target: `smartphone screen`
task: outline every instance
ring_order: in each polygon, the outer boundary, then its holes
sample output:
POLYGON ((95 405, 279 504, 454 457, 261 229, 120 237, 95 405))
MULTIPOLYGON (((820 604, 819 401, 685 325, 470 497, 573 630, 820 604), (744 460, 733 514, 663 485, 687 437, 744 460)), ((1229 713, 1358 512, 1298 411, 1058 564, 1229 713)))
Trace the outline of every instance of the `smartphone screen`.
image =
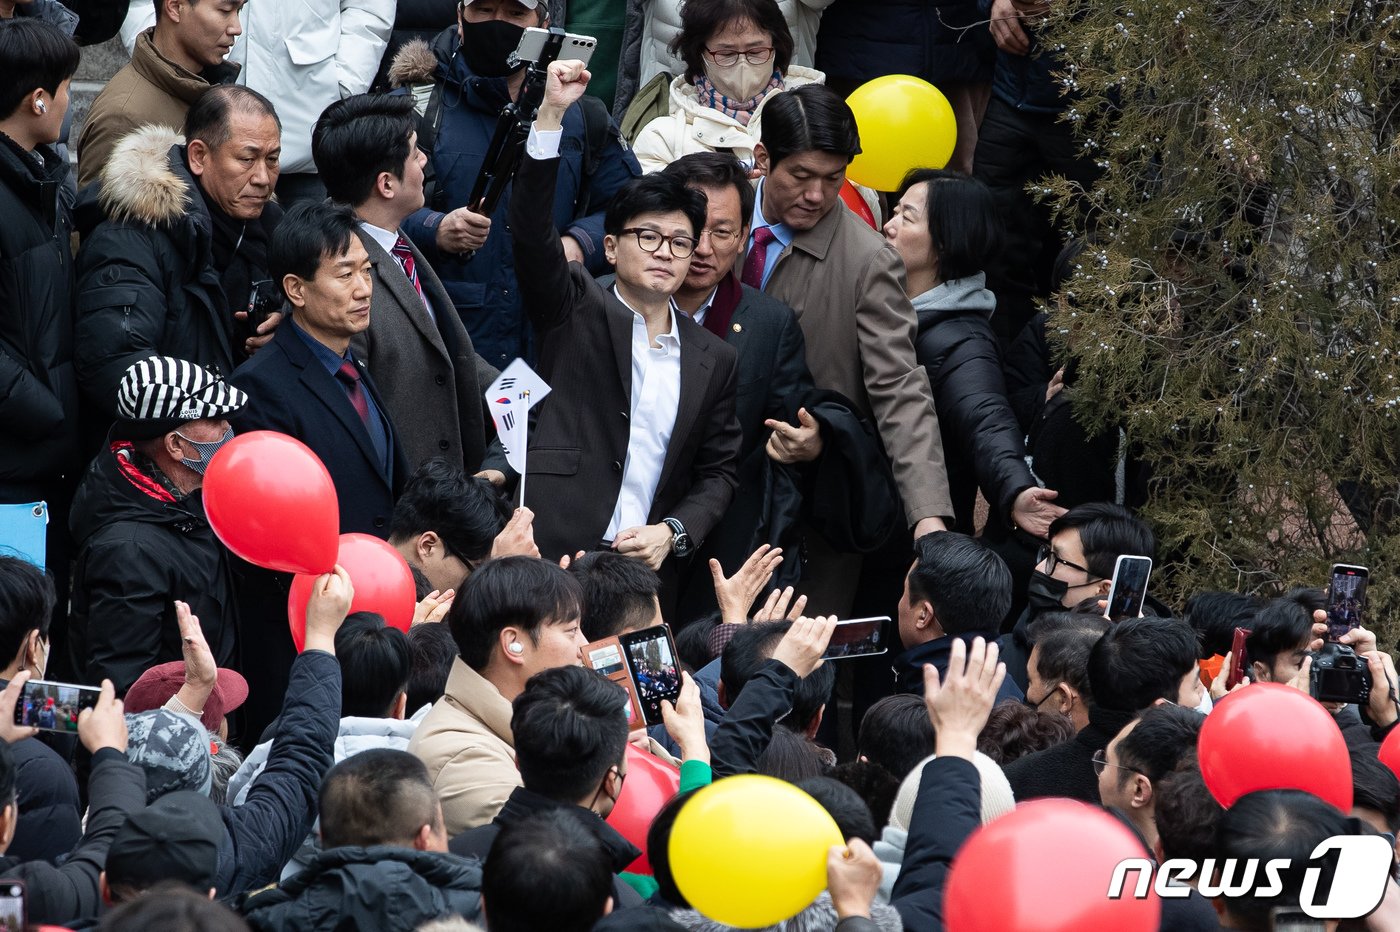
POLYGON ((619 636, 645 721, 649 725, 662 724, 661 703, 664 699, 673 703, 678 699, 681 686, 681 674, 669 628, 664 624, 619 636))
POLYGON ((1327 604, 1328 624, 1328 639, 1335 642, 1348 631, 1361 625, 1361 618, 1365 603, 1366 588, 1369 574, 1367 567, 1341 564, 1336 564, 1332 568, 1327 604))
POLYGON ((14 711, 15 725, 36 727, 42 730, 72 733, 76 733, 79 713, 84 709, 95 707, 100 695, 100 688, 38 680, 29 680, 25 684, 14 711))
POLYGON ((1232 689, 1241 682, 1245 675, 1248 637, 1253 630, 1237 626, 1234 630, 1231 651, 1231 666, 1227 676, 1226 685, 1228 689, 1232 689))
POLYGON ((888 616, 838 621, 823 659, 840 659, 885 654, 888 649, 888 632, 890 621, 888 616))
POLYGON ((1153 560, 1144 556, 1120 555, 1117 560, 1111 589, 1105 614, 1111 621, 1138 617, 1141 613, 1153 560))
POLYGON ((25 885, 15 881, 0 881, 0 929, 4 932, 20 932, 26 928, 26 906, 25 885))

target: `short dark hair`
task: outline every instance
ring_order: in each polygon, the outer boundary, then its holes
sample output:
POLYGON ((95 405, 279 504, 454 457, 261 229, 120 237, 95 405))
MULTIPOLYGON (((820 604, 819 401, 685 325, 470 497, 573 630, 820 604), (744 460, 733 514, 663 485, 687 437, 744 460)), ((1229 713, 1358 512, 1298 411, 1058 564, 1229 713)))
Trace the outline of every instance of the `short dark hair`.
POLYGON ((1313 850, 1327 838, 1351 833, 1343 813, 1312 794, 1297 790, 1269 790, 1246 794, 1225 811, 1216 826, 1214 852, 1216 859, 1259 860, 1284 859, 1288 864, 1278 872, 1283 886, 1282 893, 1263 897, 1255 892, 1272 884, 1272 878, 1259 870, 1249 894, 1230 896, 1227 908, 1237 928, 1262 932, 1272 929, 1271 913, 1274 908, 1298 905, 1305 872, 1313 868, 1320 868, 1316 889, 1331 889, 1336 863, 1331 859, 1310 860, 1313 850))
POLYGON ((901 781, 879 764, 869 760, 857 760, 831 768, 830 777, 851 788, 866 804, 875 826, 882 828, 888 824, 891 810, 899 789, 901 781))
POLYGON ((1207 591, 1195 594, 1186 601, 1181 618, 1197 630, 1201 643, 1200 655, 1203 659, 1230 652, 1233 645, 1234 628, 1239 627, 1249 628, 1257 611, 1261 606, 1260 600, 1253 596, 1232 592, 1207 591))
POLYGON ((383 617, 372 612, 356 612, 349 615, 336 633, 334 640, 335 654, 342 673, 342 717, 386 718, 399 693, 406 691, 411 671, 411 654, 407 638, 403 632, 387 625, 383 617))
POLYGON ((1004 229, 995 203, 987 186, 980 180, 953 170, 919 168, 909 172, 902 182, 896 199, 902 198, 912 186, 926 184, 925 219, 937 259, 940 278, 946 282, 982 273, 1001 251, 1004 237, 1004 229))
POLYGON ((207 893, 200 893, 177 881, 170 881, 157 885, 134 899, 120 905, 104 915, 98 927, 103 932, 148 932, 152 929, 198 929, 207 932, 245 932, 250 928, 239 915, 222 902, 209 900, 207 893))
POLYGON ((411 666, 407 689, 407 708, 410 715, 425 705, 434 703, 444 694, 454 658, 458 657, 458 648, 450 630, 445 623, 413 625, 405 637, 410 648, 411 666))
POLYGON ((0 555, 0 663, 7 664, 19 655, 30 632, 37 630, 42 638, 47 639, 56 599, 55 587, 47 573, 25 560, 10 556, 0 555))
POLYGON ((336 201, 354 206, 364 203, 373 194, 379 174, 387 172, 401 181, 410 153, 409 140, 417 130, 417 117, 412 96, 398 94, 357 94, 331 103, 323 110, 312 131, 312 154, 316 168, 329 196, 336 201))
POLYGON ((1128 771, 1134 771, 1146 777, 1155 784, 1178 766, 1184 758, 1195 753, 1197 741, 1205 716, 1197 711, 1176 705, 1163 705, 1145 709, 1136 719, 1136 725, 1118 742, 1116 750, 1121 766, 1118 773, 1120 781, 1128 776, 1128 771))
POLYGON ((661 586, 659 575, 642 561, 613 551, 601 550, 591 552, 572 562, 569 569, 581 585, 583 597, 582 627, 586 638, 591 642, 616 635, 628 629, 639 628, 654 617, 656 601, 661 586))
POLYGON ((677 794, 665 803, 653 818, 646 837, 646 848, 654 877, 658 885, 658 896, 670 907, 690 908, 690 903, 677 886, 669 865, 669 842, 675 822, 683 807, 695 794, 698 790, 689 790, 677 794))
POLYGON ((857 740, 858 755, 881 766, 898 780, 902 780, 923 759, 934 753, 936 737, 922 695, 898 694, 882 698, 870 706, 860 723, 857 740))
POLYGON ((747 170, 741 162, 731 154, 711 151, 703 151, 685 155, 671 162, 660 173, 676 178, 686 185, 706 189, 720 189, 731 187, 737 192, 740 200, 741 222, 746 228, 751 223, 755 200, 755 193, 747 170))
POLYGON ((1164 858, 1187 858, 1198 862, 1214 856, 1214 838, 1216 826, 1224 811, 1205 784, 1194 754, 1188 754, 1174 771, 1154 783, 1154 815, 1164 858))
POLYGON ((776 95, 765 103, 761 131, 761 142, 768 153, 770 170, 790 156, 807 151, 818 151, 846 158, 848 164, 861 150, 858 127, 854 115, 846 101, 829 88, 821 84, 808 84, 776 95))
POLYGON ((687 622, 683 627, 673 633, 678 657, 685 668, 694 672, 706 666, 714 660, 716 656, 709 643, 711 635, 722 622, 720 612, 714 611, 707 615, 687 622))
POLYGON ((583 595, 576 579, 553 562, 531 557, 511 556, 488 561, 468 578, 462 590, 456 597, 446 619, 463 661, 475 671, 483 671, 489 662, 500 631, 511 626, 520 628, 537 643, 541 625, 564 623, 579 619, 583 595))
POLYGON ((1354 747, 1350 749, 1353 786, 1353 808, 1365 808, 1381 814, 1388 831, 1393 834, 1400 831, 1400 781, 1392 770, 1378 759, 1374 746, 1366 747, 1354 747))
POLYGON ((1193 629, 1178 620, 1144 617, 1124 620, 1113 624, 1091 649, 1088 668, 1090 685, 1094 702, 1104 709, 1133 713, 1141 711, 1162 698, 1176 703, 1181 682, 1188 673, 1197 670, 1197 643, 1193 629))
POLYGON ((458 466, 438 457, 421 463, 409 478, 393 509, 390 525, 390 540, 403 541, 429 531, 436 533, 449 551, 460 559, 476 564, 484 561, 490 555, 494 541, 509 520, 510 507, 487 480, 469 476, 458 466))
POLYGON ((438 825, 440 816, 436 792, 423 762, 405 751, 377 748, 354 754, 330 768, 320 786, 319 813, 322 844, 325 849, 349 846, 408 845, 424 825, 438 825))
MULTIPOLYGON (((743 624, 722 653, 720 676, 728 702, 732 705, 744 687, 772 656, 782 638, 792 626, 790 620, 743 624)), ((794 693, 792 710, 782 721, 799 730, 808 727, 830 698, 835 676, 831 663, 819 667, 807 676, 799 679, 794 693)))
POLYGON ((770 741, 757 758, 756 773, 793 783, 809 778, 826 775, 830 768, 821 748, 804 735, 779 723, 774 727, 770 741))
POLYGON ((793 55, 794 41, 785 18, 776 0, 686 0, 680 7, 681 30, 668 48, 686 64, 685 83, 692 83, 705 73, 703 53, 714 36, 732 23, 750 22, 760 30, 769 33, 774 51, 774 69, 786 76, 793 55))
POLYGON ((1040 678, 1050 683, 1066 682, 1080 693, 1086 703, 1094 697, 1088 670, 1089 657, 1094 646, 1108 629, 1110 623, 1102 616, 1068 612, 1051 612, 1039 615, 1031 625, 1028 633, 1033 649, 1038 649, 1036 667, 1040 678))
POLYGON ((203 92, 187 112, 183 130, 184 137, 187 143, 198 139, 211 149, 218 149, 232 138, 232 118, 235 113, 239 113, 270 117, 281 131, 281 121, 272 102, 259 92, 247 86, 234 84, 217 84, 203 92))
POLYGON ((589 815, 571 807, 541 811, 501 829, 491 846, 482 871, 482 901, 492 932, 534 932, 543 928, 563 932, 588 932, 603 915, 612 890, 613 876, 609 855, 596 835, 582 819, 589 815))
POLYGON ((655 213, 682 212, 690 223, 694 234, 697 238, 704 227, 707 214, 707 199, 702 191, 689 187, 675 177, 658 172, 632 179, 615 194, 606 211, 604 221, 605 232, 616 237, 636 218, 644 214, 655 213))
POLYGON ((1154 557, 1156 545, 1155 537, 1148 525, 1121 506, 1106 502, 1092 502, 1073 507, 1053 521, 1048 530, 1050 540, 1065 530, 1078 530, 1086 561, 1086 568, 1097 577, 1110 580, 1114 572, 1117 557, 1124 554, 1154 557))
POLYGON ((996 634, 1010 608, 1012 597, 1012 576, 1003 559, 979 540, 957 532, 928 533, 914 542, 915 559, 907 577, 911 603, 926 600, 932 605, 937 621, 945 633, 955 635, 977 632, 996 634))
POLYGON ((835 821, 844 839, 858 838, 872 846, 881 833, 875 825, 869 808, 857 792, 847 785, 829 776, 817 776, 798 781, 796 785, 819 803, 835 821))
POLYGON ((54 25, 31 17, 21 16, 0 22, 0 77, 0 120, 12 116, 21 105, 24 98, 38 88, 54 96, 63 82, 72 78, 78 69, 81 53, 77 44, 54 25))
POLYGON ((1075 731, 1072 719, 1060 712, 1048 709, 1037 709, 1017 700, 1006 700, 995 705, 977 739, 977 749, 1000 765, 1005 765, 1033 753, 1057 745, 1074 737, 1075 731))
POLYGON ((1259 609, 1250 623, 1251 632, 1246 641, 1246 671, 1253 679, 1252 664, 1258 661, 1271 669, 1278 655, 1305 647, 1311 638, 1313 612, 1325 608, 1327 601, 1319 589, 1295 588, 1282 596, 1268 601, 1259 609))
POLYGON ((620 764, 625 753, 629 731, 624 690, 596 672, 582 667, 569 666, 546 670, 531 676, 522 692, 514 699, 511 726, 517 763, 525 789, 562 803, 577 804, 597 789, 610 769, 620 764))
POLYGON ((324 201, 311 200, 297 203, 287 211, 273 233, 269 250, 269 275, 281 286, 285 275, 292 274, 309 281, 315 278, 323 259, 343 256, 349 252, 358 221, 351 207, 324 201))

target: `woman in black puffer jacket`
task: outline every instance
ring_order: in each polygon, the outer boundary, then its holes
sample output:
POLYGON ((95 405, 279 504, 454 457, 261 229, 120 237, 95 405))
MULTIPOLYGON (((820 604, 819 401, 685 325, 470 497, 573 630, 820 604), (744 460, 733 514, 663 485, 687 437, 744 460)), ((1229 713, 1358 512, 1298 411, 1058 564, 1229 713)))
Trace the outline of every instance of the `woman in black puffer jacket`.
POLYGON ((985 287, 984 262, 999 250, 1002 231, 989 191, 981 182, 956 172, 924 169, 913 172, 904 180, 894 215, 884 229, 885 236, 903 258, 907 273, 907 290, 918 316, 917 357, 929 376, 941 431, 957 531, 973 532, 975 495, 979 487, 993 511, 992 521, 1004 522, 1043 539, 1051 522, 1063 510, 1052 503, 1056 492, 1040 488, 1026 463, 1023 433, 1008 402, 997 340, 989 323, 996 297, 985 287))

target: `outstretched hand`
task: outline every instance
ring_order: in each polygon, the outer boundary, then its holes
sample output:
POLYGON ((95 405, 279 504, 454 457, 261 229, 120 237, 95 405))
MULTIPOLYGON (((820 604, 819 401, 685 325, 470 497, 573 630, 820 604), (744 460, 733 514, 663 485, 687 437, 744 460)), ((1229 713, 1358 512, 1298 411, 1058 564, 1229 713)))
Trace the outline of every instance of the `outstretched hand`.
POLYGON ((965 641, 956 638, 952 644, 946 677, 940 677, 938 669, 929 663, 924 666, 924 701, 936 735, 935 750, 939 757, 952 756, 972 760, 979 734, 986 723, 1006 674, 1005 664, 998 661, 998 646, 979 637, 974 639, 970 648, 965 641))
POLYGON ((748 619, 748 613, 755 599, 772 578, 774 572, 782 562, 782 549, 765 544, 752 553, 732 576, 724 576, 722 565, 714 558, 708 562, 723 623, 745 623, 748 619))

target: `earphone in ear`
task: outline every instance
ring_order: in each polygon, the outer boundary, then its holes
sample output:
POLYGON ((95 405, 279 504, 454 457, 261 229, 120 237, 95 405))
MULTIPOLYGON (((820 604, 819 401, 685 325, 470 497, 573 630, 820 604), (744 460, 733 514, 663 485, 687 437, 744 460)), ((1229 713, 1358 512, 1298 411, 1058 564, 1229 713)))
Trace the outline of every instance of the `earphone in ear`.
POLYGON ((47 106, 45 102, 41 99, 36 101, 36 105, 38 110, 41 114, 47 114, 47 106))
POLYGON ((513 642, 508 645, 508 650, 512 653, 517 655, 523 653, 523 645, 519 642, 513 642))

